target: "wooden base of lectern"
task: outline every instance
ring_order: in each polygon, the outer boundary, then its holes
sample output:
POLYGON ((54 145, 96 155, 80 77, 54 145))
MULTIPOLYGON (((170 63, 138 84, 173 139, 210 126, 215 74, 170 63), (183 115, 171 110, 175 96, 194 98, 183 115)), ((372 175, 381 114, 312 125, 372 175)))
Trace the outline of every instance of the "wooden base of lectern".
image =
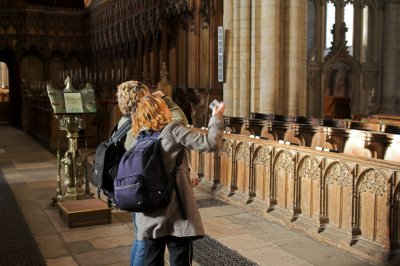
POLYGON ((111 224, 111 208, 109 208, 105 202, 100 199, 86 199, 84 200, 71 200, 59 202, 60 212, 60 217, 69 228, 73 228, 80 227, 96 225, 111 224))

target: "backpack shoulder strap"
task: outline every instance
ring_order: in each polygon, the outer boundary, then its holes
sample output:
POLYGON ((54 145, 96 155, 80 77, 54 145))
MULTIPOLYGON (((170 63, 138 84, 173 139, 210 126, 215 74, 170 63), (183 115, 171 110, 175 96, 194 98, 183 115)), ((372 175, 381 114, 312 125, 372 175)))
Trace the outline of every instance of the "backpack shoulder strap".
POLYGON ((159 139, 159 136, 161 132, 159 131, 152 131, 148 130, 144 130, 140 132, 138 137, 137 139, 138 141, 144 139, 159 139))
MULTIPOLYGON (((129 130, 131 126, 131 119, 129 118, 119 129, 115 131, 112 135, 110 139, 112 143, 118 142, 122 137, 126 135, 126 134, 129 130)), ((117 124, 114 129, 113 132, 118 125, 118 124, 117 124)))

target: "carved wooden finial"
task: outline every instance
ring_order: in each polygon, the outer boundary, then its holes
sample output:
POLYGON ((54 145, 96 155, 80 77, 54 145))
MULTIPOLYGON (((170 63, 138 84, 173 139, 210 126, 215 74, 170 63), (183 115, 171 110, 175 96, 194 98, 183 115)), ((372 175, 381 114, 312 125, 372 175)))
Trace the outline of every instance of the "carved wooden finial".
POLYGON ((150 73, 146 71, 143 71, 142 74, 142 79, 143 83, 147 84, 148 85, 152 84, 152 79, 151 81, 150 73))
POLYGON ((173 95, 173 90, 171 82, 168 79, 169 72, 168 72, 166 63, 164 62, 162 63, 160 74, 160 80, 157 85, 158 85, 158 89, 164 92, 164 94, 170 96, 172 99, 173 95))
POLYGON ((370 97, 368 98, 368 102, 367 107, 365 112, 365 116, 368 117, 369 117, 373 114, 375 107, 375 99, 376 101, 375 92, 375 88, 372 88, 371 91, 370 97))
POLYGON ((168 77, 169 73, 167 69, 166 63, 164 62, 163 61, 162 67, 160 73, 160 79, 163 80, 168 80, 168 77))

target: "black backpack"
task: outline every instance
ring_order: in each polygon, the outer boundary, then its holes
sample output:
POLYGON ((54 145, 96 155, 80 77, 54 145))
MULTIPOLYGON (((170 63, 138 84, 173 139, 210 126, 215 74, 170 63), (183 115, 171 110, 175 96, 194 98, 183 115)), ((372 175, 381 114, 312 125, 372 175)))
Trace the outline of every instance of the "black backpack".
MULTIPOLYGON (((177 189, 175 176, 182 159, 183 152, 178 157, 176 166, 173 175, 167 176, 164 170, 162 159, 160 151, 161 143, 158 137, 160 133, 151 131, 142 131, 139 135, 135 144, 131 149, 124 154, 119 164, 118 175, 114 182, 114 194, 116 207, 122 210, 133 212, 143 212, 152 211, 167 206, 170 201, 171 195, 174 187, 177 189)), ((179 191, 177 191, 178 200, 181 201, 179 191)))
POLYGON ((95 153, 93 164, 93 183, 98 189, 98 197, 100 197, 100 190, 109 198, 109 204, 111 204, 113 196, 114 189, 113 184, 114 179, 117 177, 118 169, 119 162, 125 152, 124 143, 126 135, 129 130, 131 126, 131 119, 128 119, 117 131, 118 123, 114 128, 111 133, 111 137, 106 141, 101 142, 97 147, 95 153))

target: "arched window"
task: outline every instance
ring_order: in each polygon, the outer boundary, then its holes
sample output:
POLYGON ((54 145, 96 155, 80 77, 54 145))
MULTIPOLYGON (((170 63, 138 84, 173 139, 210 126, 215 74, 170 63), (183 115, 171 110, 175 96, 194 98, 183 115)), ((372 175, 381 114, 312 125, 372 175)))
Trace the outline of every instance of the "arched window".
POLYGON ((326 56, 328 53, 333 44, 333 36, 332 29, 333 31, 333 26, 335 23, 335 17, 336 9, 333 3, 329 2, 327 3, 326 12, 325 31, 325 51, 324 55, 326 56))
POLYGON ((344 11, 344 21, 348 30, 346 33, 346 38, 348 49, 350 55, 353 55, 353 41, 354 17, 354 8, 353 4, 349 3, 345 6, 344 11))
POLYGON ((343 9, 336 8, 334 2, 328 2, 326 5, 326 9, 325 32, 325 44, 324 55, 326 56, 329 52, 329 51, 333 44, 334 39, 333 36, 334 34, 332 32, 334 24, 341 24, 341 22, 336 22, 337 17, 342 17, 338 16, 337 12, 343 12, 343 21, 346 25, 347 29, 346 36, 347 45, 348 49, 350 55, 353 55, 353 46, 354 12, 354 8, 353 4, 349 3, 345 4, 343 9))
POLYGON ((361 63, 365 63, 367 60, 368 44, 369 32, 368 34, 369 16, 369 8, 367 7, 366 6, 363 10, 363 23, 362 27, 361 52, 361 57, 360 59, 361 63))
POLYGON ((7 65, 3 62, 0 62, 0 102, 8 102, 9 100, 9 74, 7 65))

